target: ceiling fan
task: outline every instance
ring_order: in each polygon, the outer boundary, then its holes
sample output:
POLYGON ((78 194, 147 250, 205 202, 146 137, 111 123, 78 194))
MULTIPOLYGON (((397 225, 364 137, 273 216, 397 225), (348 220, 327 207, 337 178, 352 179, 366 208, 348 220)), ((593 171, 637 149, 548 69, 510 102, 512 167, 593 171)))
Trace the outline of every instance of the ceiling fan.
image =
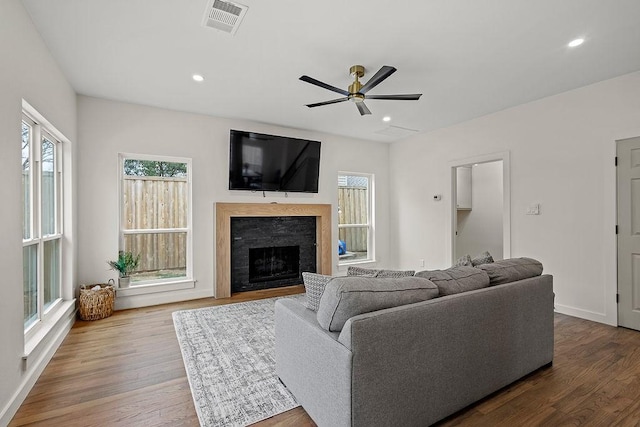
POLYGON ((344 97, 317 103, 309 104, 305 105, 310 108, 342 102, 349 100, 355 103, 361 115, 367 115, 372 113, 365 104, 365 99, 391 100, 418 100, 422 94, 373 95, 366 95, 368 91, 374 88, 397 70, 395 67, 384 65, 368 82, 363 85, 358 79, 364 76, 365 68, 360 65, 355 65, 350 68, 349 72, 354 78, 354 82, 348 87, 348 91, 330 85, 305 75, 301 76, 300 80, 329 90, 344 95, 344 97))

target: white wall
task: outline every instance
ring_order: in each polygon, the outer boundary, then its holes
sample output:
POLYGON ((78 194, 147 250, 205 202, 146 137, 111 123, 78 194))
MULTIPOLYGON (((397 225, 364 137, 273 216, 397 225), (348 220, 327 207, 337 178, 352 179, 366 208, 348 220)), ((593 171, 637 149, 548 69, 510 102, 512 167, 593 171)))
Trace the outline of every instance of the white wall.
MULTIPOLYGON (((187 157, 193 159, 193 201, 194 275, 197 280, 195 289, 158 293, 152 295, 121 297, 116 298, 117 308, 122 308, 212 296, 214 287, 215 265, 214 207, 216 202, 293 203, 330 203, 337 207, 337 174, 339 170, 374 173, 376 182, 376 236, 378 265, 392 267, 390 260, 388 223, 389 213, 388 159, 389 145, 385 144, 237 120, 230 120, 80 96, 78 100, 78 117, 79 137, 82 142, 79 155, 79 173, 82 178, 79 184, 79 282, 93 283, 116 277, 115 272, 109 271, 106 261, 116 256, 118 248, 118 181, 117 157, 119 152, 187 157), (265 199, 261 193, 228 190, 229 132, 230 128, 318 140, 322 141, 319 194, 290 193, 288 198, 279 193, 268 193, 265 199)), ((337 215, 332 217, 334 228, 334 273, 338 273, 337 266, 337 215)))
POLYGON ((487 250, 496 259, 503 259, 503 198, 502 161, 495 162, 481 163, 471 167, 471 182, 472 210, 457 210, 457 222, 456 253, 458 257, 468 254, 473 257, 487 250))
MULTIPOLYGON (((0 115, 0 142, 2 149, 0 164, 4 181, 0 188, 0 199, 4 203, 0 212, 0 270, 3 276, 3 283, 0 290, 0 425, 6 425, 52 354, 62 337, 56 333, 64 331, 57 327, 55 332, 43 340, 42 344, 29 360, 25 371, 22 367, 22 356, 24 352, 22 274, 22 215, 20 173, 20 125, 23 98, 43 115, 72 142, 69 151, 75 151, 76 133, 76 99, 75 94, 44 45, 22 5, 18 0, 1 0, 0 5, 0 115)), ((70 296, 73 292, 74 273, 73 266, 74 229, 67 229, 66 247, 71 249, 71 257, 64 264, 72 270, 67 272, 70 280, 63 284, 65 295, 70 296)), ((66 194, 67 201, 73 205, 74 193, 71 188, 66 194)), ((67 172, 73 174, 73 164, 67 164, 67 172)), ((70 319, 66 319, 65 329, 70 326, 70 319)), ((68 214, 73 216, 73 208, 68 214)))
POLYGON ((511 253, 513 257, 527 256, 539 259, 544 264, 545 272, 553 274, 557 311, 611 324, 617 323, 615 296, 616 291, 615 186, 615 140, 640 135, 640 72, 627 75, 509 109, 448 128, 417 136, 391 145, 391 186, 394 190, 390 205, 401 207, 392 211, 391 220, 394 252, 401 268, 416 268, 418 259, 425 258, 428 268, 446 268, 449 258, 446 249, 448 212, 446 203, 432 201, 433 194, 450 195, 451 180, 447 162, 458 159, 505 151, 511 152, 511 253), (541 203, 541 216, 524 215, 530 203, 541 203))

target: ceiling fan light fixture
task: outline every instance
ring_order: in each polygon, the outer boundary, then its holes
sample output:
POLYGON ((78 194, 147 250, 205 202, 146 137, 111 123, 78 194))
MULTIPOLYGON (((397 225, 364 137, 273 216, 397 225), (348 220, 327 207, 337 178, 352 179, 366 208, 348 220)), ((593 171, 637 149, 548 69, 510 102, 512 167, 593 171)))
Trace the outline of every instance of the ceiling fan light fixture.
POLYGON ((365 103, 365 99, 388 100, 419 100, 421 94, 374 95, 366 95, 370 90, 374 88, 397 70, 396 68, 388 65, 383 66, 363 85, 359 80, 364 74, 365 70, 363 66, 359 65, 354 65, 349 70, 354 79, 353 83, 349 86, 347 91, 315 79, 306 75, 300 76, 300 80, 331 91, 343 95, 343 97, 327 101, 310 104, 305 105, 310 108, 338 103, 348 101, 353 102, 362 116, 372 114, 365 103))
POLYGON ((365 97, 363 94, 357 93, 353 93, 349 95, 348 98, 351 102, 356 102, 356 103, 364 101, 365 97))

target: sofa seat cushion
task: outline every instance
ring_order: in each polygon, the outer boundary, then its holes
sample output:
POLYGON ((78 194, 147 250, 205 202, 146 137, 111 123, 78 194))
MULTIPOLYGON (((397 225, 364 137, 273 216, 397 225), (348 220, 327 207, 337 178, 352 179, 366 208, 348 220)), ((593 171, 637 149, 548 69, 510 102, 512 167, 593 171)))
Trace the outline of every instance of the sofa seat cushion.
POLYGON ((321 298, 317 315, 318 323, 325 329, 331 331, 341 331, 346 321, 350 318, 357 315, 384 309, 428 300, 438 296, 438 287, 427 279, 412 276, 393 279, 386 278, 354 276, 345 277, 336 277, 327 283, 323 294, 321 298))
POLYGON ((490 285, 490 278, 486 272, 477 268, 465 266, 457 266, 445 270, 423 271, 416 273, 416 277, 420 277, 425 278, 431 281, 438 287, 440 296, 450 295, 487 287, 490 285))
POLYGON ((349 266, 347 270, 347 276, 361 276, 368 277, 391 278, 395 278, 413 276, 416 272, 413 270, 399 270, 377 269, 366 268, 354 266, 349 266))
POLYGON ((530 258, 523 257, 521 258, 514 258, 496 261, 493 263, 479 265, 477 268, 486 271, 490 280, 490 286, 499 285, 542 275, 543 265, 537 260, 530 258))

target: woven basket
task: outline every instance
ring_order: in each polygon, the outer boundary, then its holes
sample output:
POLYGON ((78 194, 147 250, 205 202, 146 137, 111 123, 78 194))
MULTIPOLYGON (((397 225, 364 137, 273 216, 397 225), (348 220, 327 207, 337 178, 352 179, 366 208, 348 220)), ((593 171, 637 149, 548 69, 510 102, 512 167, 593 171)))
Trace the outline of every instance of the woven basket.
POLYGON ((83 320, 99 320, 111 316, 114 308, 115 294, 114 286, 110 283, 106 284, 97 284, 102 288, 98 290, 90 290, 97 285, 80 285, 79 308, 79 317, 83 320))

